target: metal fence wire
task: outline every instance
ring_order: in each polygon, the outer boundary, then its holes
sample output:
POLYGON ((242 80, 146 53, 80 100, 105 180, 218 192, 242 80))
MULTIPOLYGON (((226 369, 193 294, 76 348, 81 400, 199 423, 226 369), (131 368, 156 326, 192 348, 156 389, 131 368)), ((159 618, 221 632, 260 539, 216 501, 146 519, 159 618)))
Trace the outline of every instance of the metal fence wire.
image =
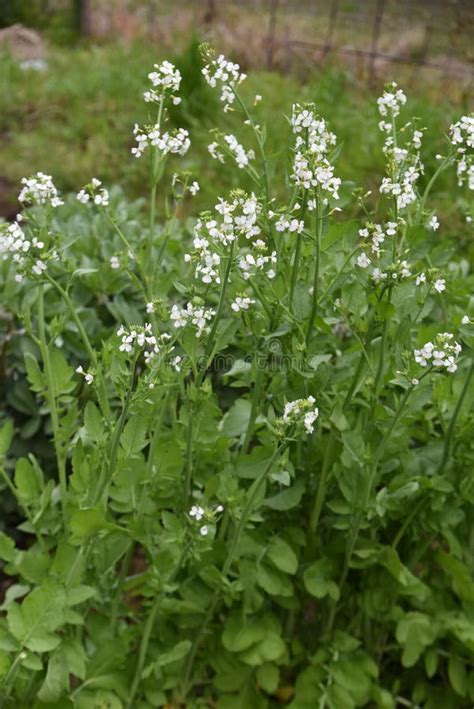
POLYGON ((418 70, 429 70, 470 81, 474 76, 474 44, 472 40, 474 28, 474 0, 106 0, 87 0, 91 15, 88 24, 92 34, 117 34, 132 38, 137 35, 144 34, 167 46, 179 32, 197 32, 213 40, 218 47, 231 52, 246 64, 289 70, 294 65, 303 66, 337 59, 345 62, 370 81, 391 64, 405 64, 418 70))

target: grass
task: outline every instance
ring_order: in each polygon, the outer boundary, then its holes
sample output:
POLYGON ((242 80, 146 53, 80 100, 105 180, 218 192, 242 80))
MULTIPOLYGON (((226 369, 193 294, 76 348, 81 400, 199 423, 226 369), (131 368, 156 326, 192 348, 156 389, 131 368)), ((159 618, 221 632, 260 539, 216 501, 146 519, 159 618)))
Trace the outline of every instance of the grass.
MULTIPOLYGON (((53 175, 62 192, 75 191, 95 175, 110 185, 123 173, 123 161, 133 143, 132 129, 135 122, 143 123, 147 118, 141 97, 148 71, 161 56, 151 44, 142 43, 126 47, 111 44, 70 49, 55 49, 46 72, 22 71, 16 63, 4 56, 0 58, 0 172, 0 201, 7 205, 4 214, 14 213, 17 188, 20 178, 40 170, 53 175)), ((247 96, 258 93, 264 96, 257 113, 262 124, 268 123, 268 149, 277 159, 286 143, 288 127, 283 120, 273 121, 273 116, 290 112, 293 101, 315 101, 322 115, 328 119, 341 144, 338 172, 347 181, 357 175, 357 187, 376 191, 383 169, 379 135, 375 128, 378 119, 375 102, 383 87, 383 81, 370 89, 348 71, 333 66, 313 73, 303 84, 297 77, 262 71, 252 71, 243 89, 247 96)), ((215 96, 204 83, 199 71, 197 41, 175 59, 183 74, 184 103, 170 116, 174 124, 186 126, 190 130, 194 145, 183 168, 191 170, 201 183, 201 191, 194 208, 211 207, 216 184, 220 184, 222 193, 234 186, 248 187, 242 173, 236 177, 224 166, 210 160, 206 150, 209 129, 216 127, 235 133, 246 146, 250 146, 251 136, 232 115, 223 116, 215 96)), ((440 101, 431 84, 411 87, 404 84, 414 113, 429 130, 432 137, 423 154, 429 173, 437 153, 443 151, 443 132, 466 107, 446 98, 440 101)), ((131 197, 147 194, 147 160, 136 160, 130 155, 122 186, 131 197)), ((405 67, 389 67, 388 80, 404 78, 405 67)), ((449 200, 441 200, 441 209, 449 216, 451 211, 449 200)), ((284 172, 288 166, 283 158, 276 162, 278 170, 284 172)), ((438 189, 442 195, 446 182, 441 181, 438 189)))

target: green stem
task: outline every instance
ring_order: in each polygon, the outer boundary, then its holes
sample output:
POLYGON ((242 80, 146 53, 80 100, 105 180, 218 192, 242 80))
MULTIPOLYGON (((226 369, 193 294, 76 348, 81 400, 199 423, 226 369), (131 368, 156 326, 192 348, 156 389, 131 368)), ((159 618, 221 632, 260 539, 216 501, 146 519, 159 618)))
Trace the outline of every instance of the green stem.
MULTIPOLYGON (((360 531, 364 515, 369 503, 380 459, 384 452, 389 439, 404 410, 406 404, 415 386, 411 385, 406 391, 401 401, 390 426, 383 437, 381 442, 378 447, 373 460, 366 486, 363 505, 354 518, 352 524, 352 528, 347 547, 342 571, 339 582, 339 590, 341 594, 346 581, 353 553, 360 531)), ((332 631, 337 609, 337 602, 333 602, 329 613, 327 629, 329 633, 332 631)), ((427 376, 430 370, 428 370, 420 379, 420 380, 427 376)))
POLYGON ((66 507, 67 487, 65 461, 60 442, 60 435, 59 417, 56 402, 56 389, 53 377, 46 335, 44 307, 44 286, 41 282, 39 286, 38 309, 38 320, 40 347, 43 362, 46 385, 46 396, 49 408, 53 433, 54 446, 56 455, 61 495, 61 504, 64 524, 66 525, 67 519, 66 507))
MULTIPOLYGON (((383 325, 381 343, 380 354, 374 386, 373 397, 374 404, 378 397, 380 382, 383 373, 385 362, 385 353, 388 330, 388 325, 389 321, 388 317, 385 317, 383 325)), ((392 294, 392 286, 390 285, 388 289, 387 304, 390 306, 392 294)))
POLYGON ((192 402, 189 408, 188 417, 185 462, 185 470, 183 504, 183 509, 186 513, 189 507, 189 503, 191 492, 191 488, 193 465, 193 438, 194 430, 193 426, 194 420, 194 407, 192 402))
POLYGON ((202 637, 212 617, 220 597, 223 583, 227 576, 235 557, 242 533, 253 508, 254 501, 259 493, 261 486, 275 462, 288 446, 288 442, 284 441, 274 452, 268 463, 249 489, 246 502, 244 507, 238 524, 234 532, 229 551, 221 571, 221 582, 215 591, 209 607, 202 623, 195 635, 193 644, 189 653, 184 673, 182 685, 182 700, 184 701, 189 689, 189 684, 192 673, 195 657, 202 637))
POLYGON ((242 454, 245 455, 248 451, 249 446, 254 425, 257 415, 258 406, 260 399, 263 375, 263 368, 257 353, 255 361, 256 370, 255 379, 252 397, 250 414, 244 440, 242 446, 242 454))
POLYGON ((235 242, 231 242, 229 254, 223 279, 221 285, 219 300, 217 309, 208 339, 204 357, 205 359, 205 366, 201 371, 198 377, 196 385, 198 389, 201 385, 212 360, 213 354, 215 347, 215 337, 217 329, 222 313, 232 265, 235 242))
MULTIPOLYGON (((98 370, 98 362, 96 354, 91 344, 84 327, 77 313, 77 310, 66 290, 53 278, 44 270, 43 275, 48 281, 58 292, 64 300, 73 319, 77 327, 91 362, 94 367, 98 370)), ((101 408, 108 422, 110 421, 111 415, 105 383, 103 376, 100 376, 101 400, 101 408)))
MULTIPOLYGON (((157 596, 152 606, 144 628, 139 650, 138 660, 127 703, 125 709, 133 709, 135 697, 140 683, 143 670, 146 660, 147 653, 153 626, 163 598, 163 590, 157 596)), ((173 583, 182 567, 188 550, 187 546, 182 553, 172 574, 168 580, 168 585, 173 583)))
POLYGON ((471 361, 471 365, 464 384, 461 394, 458 398, 454 412, 449 425, 448 430, 445 436, 443 455, 436 474, 440 475, 444 469, 449 458, 453 436, 456 423, 460 413, 465 398, 468 391, 471 379, 474 372, 474 357, 471 361))
POLYGON ((318 294, 320 259, 320 252, 322 236, 323 220, 323 216, 321 212, 321 198, 320 191, 318 188, 318 193, 316 201, 316 230, 315 253, 315 264, 313 284, 312 303, 307 332, 306 337, 306 346, 310 343, 313 331, 314 323, 316 316, 318 304, 318 294))
POLYGON ((328 474, 330 466, 330 461, 333 451, 335 440, 335 436, 334 429, 332 429, 325 450, 325 452, 321 474, 319 480, 317 492, 311 515, 309 528, 311 533, 314 535, 316 531, 319 521, 323 506, 327 488, 328 480, 328 474))

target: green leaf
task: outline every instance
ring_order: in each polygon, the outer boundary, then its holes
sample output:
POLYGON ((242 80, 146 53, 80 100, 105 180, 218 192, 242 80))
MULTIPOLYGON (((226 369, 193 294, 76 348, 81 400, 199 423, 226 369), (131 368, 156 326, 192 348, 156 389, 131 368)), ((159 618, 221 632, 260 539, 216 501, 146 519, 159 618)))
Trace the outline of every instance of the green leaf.
POLYGON ((274 693, 277 689, 279 684, 279 670, 277 666, 271 663, 265 663, 258 668, 256 674, 258 683, 264 691, 270 694, 274 693))
POLYGON ((298 568, 298 560, 295 553, 289 544, 280 537, 273 537, 270 542, 267 554, 268 557, 277 568, 288 574, 295 574, 298 568))
POLYGON ((437 636, 437 628, 433 618, 420 612, 409 612, 398 622, 396 630, 396 637, 398 642, 403 645, 402 664, 405 667, 412 667, 418 660, 422 654, 424 649, 433 643, 437 636))
POLYGON ((26 352, 24 358, 27 377, 33 391, 37 393, 42 392, 45 388, 45 384, 43 374, 36 359, 32 353, 26 352))
POLYGON ((77 638, 69 638, 62 642, 61 648, 68 672, 83 680, 86 676, 86 662, 87 658, 86 653, 81 643, 77 638))
POLYGON ((258 569, 257 574, 257 582, 269 595, 276 596, 291 597, 293 594, 293 586, 290 580, 284 575, 262 564, 258 569))
POLYGON ((448 663, 448 674, 450 683, 454 691, 460 696, 465 697, 467 693, 467 676, 464 662, 459 658, 455 656, 450 656, 448 663))
POLYGON ((173 649, 167 652, 160 653, 156 662, 156 666, 165 666, 172 663, 180 660, 184 658, 188 653, 192 646, 192 642, 189 640, 183 640, 176 644, 173 649))
POLYGON ((146 436, 147 428, 145 420, 142 416, 134 416, 129 420, 124 428, 121 438, 121 445, 124 450, 127 457, 129 457, 143 449, 147 444, 146 436))
POLYGON ((105 430, 102 417, 98 409, 93 402, 89 401, 86 406, 84 414, 84 420, 86 432, 91 441, 100 442, 105 439, 105 430))
POLYGON ((61 696, 68 688, 68 670, 65 657, 60 649, 51 655, 49 659, 47 672, 43 683, 39 690, 37 696, 40 701, 44 703, 49 702, 57 702, 61 696))
POLYGON ((2 532, 0 532, 0 559, 7 562, 11 562, 13 560, 15 553, 15 544, 13 540, 9 536, 2 532))
POLYGON ((339 599, 340 594, 338 586, 331 578, 330 573, 330 562, 326 559, 321 559, 308 567, 305 571, 303 577, 304 583, 307 590, 312 596, 320 599, 328 596, 336 601, 339 599))
POLYGON ((55 347, 50 347, 50 360, 53 382, 54 387, 58 395, 69 393, 76 387, 76 381, 74 378, 74 369, 70 366, 69 366, 65 357, 60 350, 55 347))
POLYGON ((79 541, 96 534, 99 531, 109 527, 109 526, 105 519, 103 511, 95 508, 89 508, 91 509, 77 510, 72 516, 70 522, 70 527, 73 533, 73 537, 74 541, 79 541))
POLYGON ((265 499, 263 503, 266 506, 274 510, 283 511, 296 507, 300 502, 306 486, 302 480, 297 480, 294 485, 271 497, 265 499))
POLYGON ((10 447, 13 437, 14 433, 14 429, 13 422, 9 418, 3 425, 0 430, 0 457, 4 457, 8 451, 10 447))
POLYGON ((33 502, 38 499, 41 491, 36 473, 33 466, 29 460, 25 458, 19 458, 16 464, 14 479, 20 498, 27 504, 33 502))
POLYGON ((79 585, 73 588, 67 590, 67 605, 72 606, 77 605, 84 602, 94 596, 97 592, 95 588, 91 586, 85 585, 79 585))
POLYGON ((238 399, 225 415, 222 421, 221 430, 223 434, 229 437, 237 437, 246 432, 250 417, 251 405, 250 401, 243 399, 238 399))
POLYGON ((43 585, 33 590, 25 599, 21 605, 15 603, 9 608, 7 618, 9 630, 22 646, 34 652, 47 652, 55 649, 60 644, 60 637, 54 633, 63 624, 66 595, 63 587, 50 581, 46 581, 43 585))

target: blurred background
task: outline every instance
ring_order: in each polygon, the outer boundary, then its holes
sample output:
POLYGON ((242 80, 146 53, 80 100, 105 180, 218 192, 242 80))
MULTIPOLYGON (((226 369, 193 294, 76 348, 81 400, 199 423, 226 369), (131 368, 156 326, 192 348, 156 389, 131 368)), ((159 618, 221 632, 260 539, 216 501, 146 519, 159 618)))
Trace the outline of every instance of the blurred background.
POLYGON ((384 164, 378 153, 377 116, 374 102, 386 81, 396 80, 408 92, 412 110, 440 138, 429 141, 427 163, 438 153, 451 118, 468 109, 472 91, 474 48, 474 0, 0 0, 0 215, 8 218, 16 214, 19 179, 38 170, 51 174, 62 191, 76 190, 95 175, 107 182, 120 183, 131 198, 145 193, 147 165, 130 157, 133 123, 146 121, 146 110, 141 97, 152 64, 167 56, 177 64, 183 75, 183 103, 170 119, 192 131, 193 147, 185 166, 204 178, 197 206, 207 206, 214 197, 216 180, 223 190, 236 178, 207 158, 208 129, 224 126, 246 140, 236 116, 223 116, 215 96, 206 86, 200 73, 199 42, 206 40, 238 62, 251 74, 244 88, 250 97, 258 92, 264 99, 257 109, 259 119, 270 120, 269 143, 278 164, 279 149, 286 141, 286 121, 273 121, 276 113, 289 113, 293 100, 314 100, 344 145, 338 169, 343 178, 359 181, 369 188, 377 183, 384 164))

